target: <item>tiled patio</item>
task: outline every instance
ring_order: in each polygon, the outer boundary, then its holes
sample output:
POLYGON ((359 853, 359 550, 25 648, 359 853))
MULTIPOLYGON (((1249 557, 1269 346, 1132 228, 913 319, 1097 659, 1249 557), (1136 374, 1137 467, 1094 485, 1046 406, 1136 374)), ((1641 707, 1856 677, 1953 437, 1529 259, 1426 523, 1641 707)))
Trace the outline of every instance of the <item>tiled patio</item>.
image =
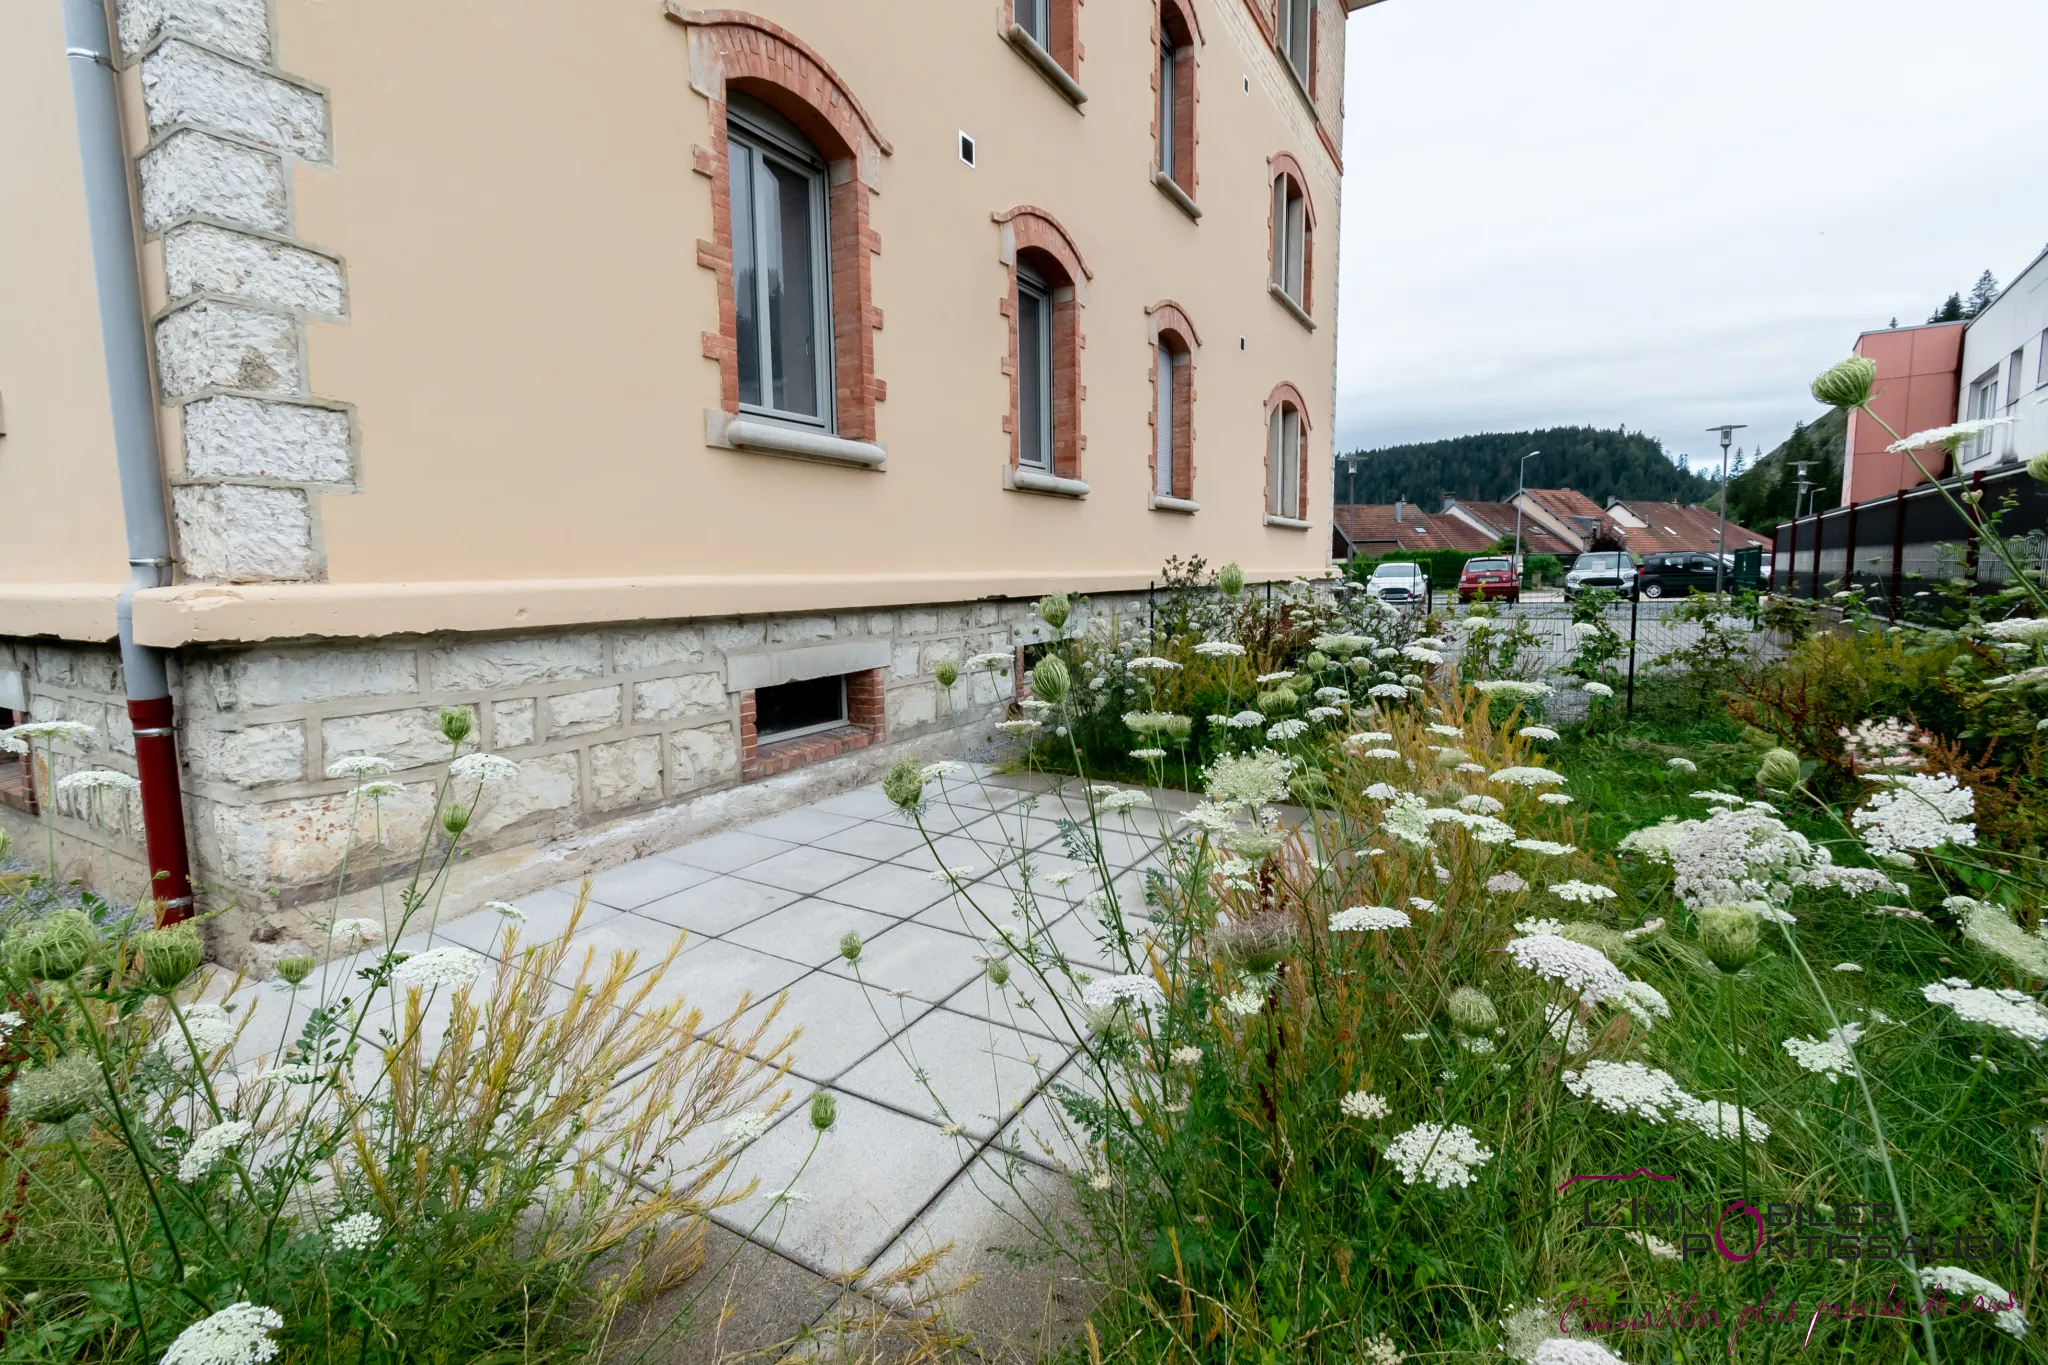
MULTIPOLYGON (((681 929, 690 936, 649 1003, 683 997, 714 1021, 752 998, 742 1029, 787 992, 778 1025, 802 1028, 791 1055, 790 1104, 729 1168, 737 1187, 756 1179, 763 1193, 718 1212, 724 1247, 750 1266, 741 1293, 781 1295, 783 1308, 739 1313, 762 1344, 789 1337, 827 1311, 831 1294, 788 1292, 791 1269, 840 1284, 862 1271, 883 1272, 950 1240, 955 1246, 941 1277, 980 1269, 979 1297, 1001 1299, 1012 1264, 983 1254, 993 1246, 1027 1247, 1034 1240, 1025 1207, 1055 1215, 1066 1192, 1063 1164, 1081 1162, 1045 1088, 1072 1060, 1071 1033, 1023 968, 1000 990, 987 979, 989 924, 934 874, 940 865, 971 870, 970 890, 984 913, 1001 923, 1011 917, 1020 850, 1027 850, 1042 915, 1053 917, 1049 937, 1076 967, 1102 968, 1110 959, 1083 904, 1098 882, 1061 854, 1057 821, 1082 812, 1077 791, 981 769, 934 787, 924 821, 937 852, 877 787, 866 787, 596 875, 571 948, 637 954, 642 972, 659 962, 681 929), (838 1123, 814 1146, 807 1101, 822 1086, 837 1096, 838 1123), (857 967, 839 954, 847 932, 864 942, 857 967), (765 1196, 793 1184, 800 1198, 778 1203, 765 1196), (1068 868, 1081 873, 1060 889, 1047 879, 1068 868)), ((1143 870, 1156 857, 1161 816, 1141 809, 1103 831, 1121 907, 1134 935, 1144 922, 1143 870)), ((579 887, 568 883, 520 900, 528 944, 567 927, 579 887)), ((489 952, 503 924, 495 914, 479 912, 439 926, 438 938, 489 952)), ((283 1022, 275 1007, 260 1009, 244 1035, 244 1053, 268 1050, 283 1022)), ((354 962, 335 961, 321 973, 353 972, 354 962)), ((574 973, 583 954, 571 951, 564 971, 574 973)), ((699 1359, 688 1341, 673 1359, 699 1359)), ((1029 1358, 1000 1349, 988 1359, 1029 1358)))

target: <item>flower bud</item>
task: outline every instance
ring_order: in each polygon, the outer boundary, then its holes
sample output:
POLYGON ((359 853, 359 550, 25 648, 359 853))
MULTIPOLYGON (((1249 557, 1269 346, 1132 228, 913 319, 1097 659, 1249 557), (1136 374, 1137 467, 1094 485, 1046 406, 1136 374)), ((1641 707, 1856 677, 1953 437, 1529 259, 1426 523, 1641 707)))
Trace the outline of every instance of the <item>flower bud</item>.
POLYGON ((2031 477, 2038 481, 2048 482, 2048 451, 2044 451, 2031 458, 2026 465, 2027 471, 2031 477))
POLYGON ((1070 676, 1067 666, 1058 656, 1049 654, 1040 660, 1031 671, 1031 686, 1033 694, 1047 702, 1056 705, 1065 700, 1069 688, 1070 676))
POLYGON ((998 960, 989 963, 987 969, 987 976, 990 982, 999 988, 1007 984, 1011 975, 1010 968, 1006 962, 998 960))
POLYGON ((451 804, 443 810, 442 823, 447 832, 451 835, 459 836, 467 827, 471 819, 471 812, 469 808, 460 804, 451 804))
POLYGON ((1869 400, 1876 377, 1875 361, 1862 357, 1851 357, 1832 367, 1812 382, 1811 393, 1817 401, 1830 406, 1848 408, 1858 407, 1869 400))
POLYGON ((1185 742, 1191 735, 1193 722, 1191 717, 1178 714, 1167 714, 1159 726, 1160 733, 1177 742, 1185 742))
POLYGON ((15 945, 13 956, 19 969, 30 977, 52 981, 67 981, 78 974, 91 958, 99 943, 95 927, 85 911, 74 907, 57 911, 31 925, 15 945))
POLYGON ((839 948, 840 956, 849 963, 857 962, 862 953, 863 945, 860 935, 856 932, 850 931, 840 939, 839 948))
POLYGON ((1740 905, 1707 906, 1699 912, 1699 944, 1709 959, 1724 972, 1737 972, 1756 956, 1761 941, 1761 920, 1752 910, 1740 905))
POLYGON ((1451 994, 1447 1007, 1449 1016, 1456 1029, 1469 1034, 1490 1034, 1498 1023, 1498 1013, 1492 1001, 1483 991, 1468 987, 1460 987, 1451 994))
POLYGON ((907 811, 915 809, 922 800, 924 781, 921 767, 915 759, 905 758, 897 762, 883 778, 884 794, 898 807, 907 811))
POLYGON ((953 660, 941 660, 936 665, 934 671, 935 678, 942 687, 950 689, 955 685, 959 676, 959 665, 953 660))
POLYGON ((820 1091, 813 1095, 810 1105, 809 1116, 811 1126, 820 1133, 827 1131, 836 1123, 837 1111, 836 1099, 830 1092, 820 1091))
POLYGON ((1223 566, 1218 575, 1218 586, 1226 595, 1235 596, 1243 590, 1245 581, 1243 572, 1239 565, 1233 562, 1223 566))
POLYGON ((1313 652, 1307 656, 1305 663, 1308 670, 1312 673, 1319 673, 1329 667, 1330 661, 1327 655, 1320 652, 1313 652))
POLYGON ((1036 609, 1037 613, 1046 624, 1056 631, 1060 631, 1071 617, 1071 602, 1067 595, 1062 593, 1055 593, 1047 596, 1038 603, 1036 609))
POLYGON ((316 959, 309 954, 296 954, 277 959, 274 965, 280 977, 292 986, 296 987, 309 977, 316 964, 316 959))
POLYGON ((1258 692, 1255 702, 1256 709, 1269 717, 1291 711, 1298 705, 1299 699, 1292 690, 1283 687, 1258 692))
POLYGON ((24 1123, 61 1123, 74 1117, 93 1105, 100 1093, 101 1073, 90 1055, 79 1053, 63 1057, 42 1068, 24 1072, 16 1079, 9 1091, 9 1112, 12 1117, 24 1123))
POLYGON ((1799 782, 1801 774, 1801 762, 1799 756, 1793 751, 1778 746, 1763 754, 1757 777, 1759 787, 1772 791, 1787 791, 1799 782))
POLYGON ((444 707, 439 711, 438 726, 444 737, 453 745, 460 745, 473 729, 473 717, 467 707, 444 707))
POLYGON ((168 993, 189 978, 199 967, 203 958, 203 943, 188 922, 147 931, 137 936, 136 943, 144 979, 157 991, 168 993))

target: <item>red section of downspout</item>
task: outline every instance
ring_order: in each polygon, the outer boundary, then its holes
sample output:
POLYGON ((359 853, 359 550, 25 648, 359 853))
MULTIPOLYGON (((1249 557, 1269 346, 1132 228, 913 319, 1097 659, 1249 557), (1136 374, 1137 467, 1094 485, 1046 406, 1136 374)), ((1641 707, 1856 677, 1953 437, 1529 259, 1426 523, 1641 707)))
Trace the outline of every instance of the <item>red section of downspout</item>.
POLYGON ((148 861, 152 879, 150 895, 166 905, 161 917, 162 923, 174 923, 191 917, 193 907, 189 857, 173 722, 173 701, 168 697, 128 701, 128 711, 133 730, 148 861))

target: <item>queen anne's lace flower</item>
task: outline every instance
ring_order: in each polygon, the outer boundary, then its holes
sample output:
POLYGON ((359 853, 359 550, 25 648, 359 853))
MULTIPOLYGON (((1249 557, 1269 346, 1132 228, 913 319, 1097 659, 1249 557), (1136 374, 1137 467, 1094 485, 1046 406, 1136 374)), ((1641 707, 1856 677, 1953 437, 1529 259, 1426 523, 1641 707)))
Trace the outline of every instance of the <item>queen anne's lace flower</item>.
POLYGON ((1368 696, 1377 699, 1405 699, 1408 695, 1408 688, 1398 683, 1387 682, 1375 684, 1368 689, 1368 696))
MULTIPOLYGON (((384 928, 378 920, 360 917, 338 918, 331 926, 329 932, 330 943, 376 943, 384 937, 384 928)), ((497 903, 487 903, 487 908, 493 908, 497 903)))
POLYGON ((127 792, 140 790, 141 783, 138 779, 125 773, 95 769, 72 773, 58 780, 56 785, 59 792, 90 791, 116 791, 127 792))
POLYGON ((1234 642, 1209 640, 1198 643, 1192 647, 1194 653, 1207 657, 1242 657, 1246 652, 1245 647, 1234 642))
POLYGON ((1167 1003, 1164 990, 1153 976, 1142 974, 1127 974, 1103 978, 1090 982, 1082 991, 1081 999, 1084 1007, 1093 1010, 1107 1010, 1124 1003, 1162 1010, 1167 1003))
POLYGON ((1562 784, 1566 779, 1560 774, 1547 768, 1528 766, 1515 766, 1502 769, 1491 775, 1491 780, 1508 784, 1529 787, 1562 784))
POLYGON ((456 782, 486 784, 516 778, 521 766, 516 762, 498 755, 483 753, 473 753, 456 758, 450 765, 449 776, 456 782))
POLYGON ((1253 988, 1247 988, 1225 995, 1221 1001, 1223 1008, 1232 1015, 1246 1017, 1258 1014, 1264 1008, 1265 996, 1263 992, 1253 988))
POLYGON ((283 1318, 273 1309, 244 1301, 235 1303, 185 1328, 166 1351, 159 1365, 260 1365, 275 1358, 280 1348, 267 1334, 283 1327, 283 1318))
POLYGON ((2016 1297, 1994 1282, 1965 1269, 1954 1266, 1921 1267, 1919 1274, 1923 1286, 1966 1298, 1971 1308, 1992 1313, 1994 1326, 2016 1339, 2025 1336, 2028 1324, 2024 1310, 2016 1297))
POLYGON ((1553 792, 1545 792, 1538 795, 1537 799, 1540 803, 1557 806, 1573 804, 1574 798, 1568 794, 1553 792))
POLYGON ((1304 713, 1305 718, 1310 721, 1319 723, 1341 718, 1345 714, 1341 708, 1327 705, 1322 705, 1310 709, 1304 713))
POLYGON ((1505 950, 1517 964, 1547 979, 1557 982, 1589 1002, 1613 999, 1627 992, 1629 981, 1599 949, 1550 933, 1530 935, 1510 941, 1505 950))
POLYGON ((1170 1060, 1173 1064, 1183 1066, 1195 1066, 1200 1064, 1204 1055, 1201 1048, 1194 1046, 1181 1046, 1173 1049, 1170 1055, 1170 1060))
POLYGON ((235 1042, 238 1028, 221 1006, 210 1002, 199 1002, 181 1007, 182 1028, 175 1018, 153 1044, 156 1050, 174 1063, 182 1063, 196 1051, 199 1058, 209 1056, 235 1042))
POLYGON ((1266 734, 1268 739, 1275 742, 1284 742, 1297 738, 1308 730, 1308 723, 1304 720, 1296 718, 1288 718, 1275 723, 1268 727, 1266 734))
POLYGON ((1333 931, 1379 931, 1410 927, 1412 922, 1408 914, 1398 908, 1383 906, 1354 906, 1331 914, 1328 927, 1333 931))
POLYGON ((329 764, 326 770, 327 777, 338 779, 357 779, 384 775, 394 771, 395 766, 391 760, 379 756, 366 754, 341 758, 329 764))
POLYGON ((1745 1131, 1753 1144, 1768 1141, 1770 1126, 1753 1110, 1748 1110, 1734 1104, 1688 1097, 1686 1102, 1679 1107, 1676 1117, 1693 1125, 1708 1135, 1726 1140, 1738 1140, 1745 1131))
POLYGON ((445 946, 426 950, 402 961, 393 971, 393 981, 402 988, 419 987, 431 990, 442 986, 457 987, 468 984, 477 977, 481 969, 481 961, 476 954, 459 947, 445 946))
POLYGON ((1666 1072, 1634 1061, 1618 1062, 1597 1060, 1588 1062, 1582 1070, 1565 1072, 1562 1079, 1565 1088, 1576 1097, 1586 1098, 1611 1113, 1634 1116, 1661 1125, 1690 1095, 1666 1072))
POLYGON ((1697 764, 1692 760, 1682 757, 1673 757, 1667 760, 1667 766, 1680 773, 1689 774, 1697 772, 1697 764))
POLYGON ((1551 695, 1554 689, 1549 684, 1511 679, 1478 681, 1472 684, 1474 689, 1491 697, 1501 699, 1511 703, 1531 700, 1551 695))
POLYGON ((1959 784, 1953 775, 1909 773, 1887 779, 1887 787, 1849 817, 1867 849, 1876 857, 1941 847, 1948 844, 1974 845, 1977 838, 1975 823, 1969 819, 1975 808, 1974 791, 1959 784))
POLYGON ((1568 902, 1579 904, 1589 904, 1617 899, 1618 893, 1606 886, 1577 880, 1570 880, 1565 882, 1552 884, 1549 889, 1557 897, 1568 902))
POLYGON ((179 1161, 177 1171, 180 1180, 188 1184, 195 1183, 204 1177, 227 1152, 247 1138, 253 1130, 251 1124, 242 1120, 225 1120, 199 1134, 179 1161))
POLYGON ((1575 846, 1546 840, 1527 838, 1518 838, 1513 841, 1513 846, 1518 850, 1544 856, 1565 856, 1575 851, 1575 846))
POLYGON ((1231 728, 1244 729, 1256 728, 1266 723, 1262 712, 1247 708, 1224 720, 1224 724, 1231 728))
POLYGON ((1457 738, 1463 736, 1463 731, 1460 727, 1443 723, 1431 723, 1426 727, 1430 733, 1443 737, 1457 738))
POLYGON ((89 726, 79 722, 55 719, 21 723, 0 732, 0 739, 19 740, 41 739, 46 742, 64 742, 80 749, 91 749, 97 742, 96 732, 89 726))
POLYGON ((1558 1337, 1543 1340, 1528 1359, 1530 1365, 1626 1365, 1625 1359, 1591 1338, 1568 1338, 1558 1337))
POLYGON ((346 1252, 363 1252, 375 1244, 382 1233, 382 1221, 376 1214, 361 1212, 336 1221, 329 1228, 331 1244, 338 1250, 346 1252))
POLYGON ((1460 798, 1456 804, 1459 809, 1479 814, 1496 815, 1504 811, 1504 805, 1496 798, 1482 794, 1472 794, 1460 798))
POLYGON ((1517 733, 1521 738, 1545 742, 1553 742, 1561 739, 1560 733, 1546 726, 1530 725, 1521 728, 1517 733))
POLYGON ((1978 988, 1963 978, 1948 978, 1940 982, 1923 986, 1920 993, 1931 1002, 1946 1005, 1966 1022, 1983 1025, 2007 1034, 2037 1049, 2048 1040, 2048 1011, 2030 997, 2018 990, 1978 988))
POLYGON ((744 1144, 751 1141, 767 1129, 771 1120, 768 1114, 760 1112, 750 1112, 737 1115, 728 1120, 724 1126, 724 1133, 727 1140, 737 1145, 744 1144))
POLYGON ((1672 1012, 1668 1000, 1654 987, 1640 980, 1630 980, 1624 993, 1612 1001, 1631 1015, 1634 1020, 1646 1028, 1652 1028, 1657 1019, 1670 1019, 1672 1012))
POLYGON ((1823 1075, 1830 1081, 1838 1081, 1843 1072, 1854 1073, 1855 1067, 1852 1045, 1862 1037, 1862 1025, 1852 1022, 1831 1030, 1823 1038, 1790 1038, 1783 1040, 1782 1046, 1797 1065, 1808 1072, 1823 1075))
POLYGON ((1615 695, 1612 687, 1596 681, 1590 681, 1582 684, 1582 690, 1592 697, 1610 699, 1615 695))
POLYGON ((1963 922, 1963 936, 1992 952, 2027 974, 2038 979, 2048 979, 2048 934, 2039 929, 2031 935, 2020 928, 2007 908, 1956 895, 1943 900, 1944 907, 1959 915, 1963 922))
POLYGON ((1384 1097, 1362 1090, 1348 1093, 1339 1100, 1340 1111, 1348 1117, 1361 1120, 1371 1120, 1386 1117, 1391 1113, 1392 1106, 1384 1097))
POLYGON ((1476 1171, 1492 1160, 1494 1152, 1481 1144, 1469 1128, 1461 1124, 1445 1125, 1421 1123, 1403 1132, 1391 1141, 1385 1151, 1386 1158, 1397 1167, 1407 1185, 1425 1181, 1441 1190, 1471 1185, 1476 1171))
POLYGON ((1527 889, 1527 881, 1512 872, 1502 872, 1488 879, 1485 885, 1487 891, 1494 894, 1517 894, 1527 889))
POLYGON ((1294 760, 1267 750, 1247 755, 1227 755, 1217 758, 1205 771, 1205 790, 1211 802, 1224 807, 1266 806, 1276 802, 1285 794, 1287 781, 1294 768, 1294 760))

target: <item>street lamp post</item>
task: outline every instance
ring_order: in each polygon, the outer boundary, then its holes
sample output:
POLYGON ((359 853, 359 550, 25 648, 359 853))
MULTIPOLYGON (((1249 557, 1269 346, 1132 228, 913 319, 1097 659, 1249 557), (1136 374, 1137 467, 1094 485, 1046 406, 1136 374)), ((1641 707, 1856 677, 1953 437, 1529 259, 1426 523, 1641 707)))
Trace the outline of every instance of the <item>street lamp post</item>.
POLYGON ((1717 545, 1715 591, 1718 596, 1724 589, 1726 531, 1727 527, 1727 503, 1729 476, 1729 456, 1733 430, 1746 429, 1746 424, 1724 424, 1705 430, 1720 433, 1723 460, 1719 499, 1719 525, 1717 545))
POLYGON ((1524 561, 1522 541, 1522 530, 1523 514, 1522 499, 1526 491, 1526 461, 1540 454, 1538 450, 1530 452, 1521 458, 1518 468, 1518 491, 1516 505, 1517 514, 1513 552, 1517 575, 1518 592, 1521 587, 1524 561))

